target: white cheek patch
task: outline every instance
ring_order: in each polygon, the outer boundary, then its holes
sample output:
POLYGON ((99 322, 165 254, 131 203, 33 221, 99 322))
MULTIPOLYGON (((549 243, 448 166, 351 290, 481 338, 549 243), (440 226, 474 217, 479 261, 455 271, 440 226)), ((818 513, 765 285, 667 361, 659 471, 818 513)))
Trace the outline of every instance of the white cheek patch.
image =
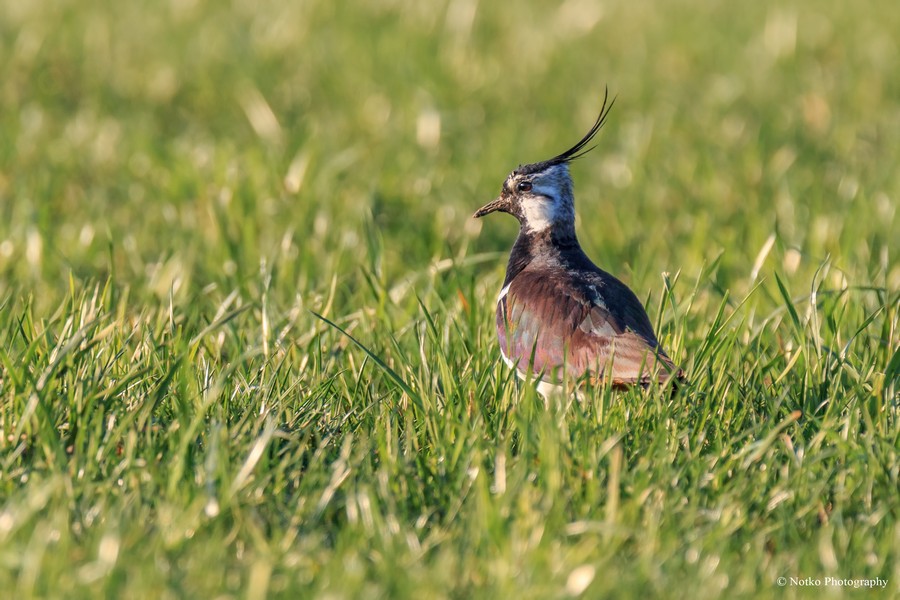
POLYGON ((556 202, 553 198, 543 197, 529 197, 521 201, 521 205, 526 218, 526 223, 529 229, 536 232, 545 230, 558 220, 559 212, 556 202))

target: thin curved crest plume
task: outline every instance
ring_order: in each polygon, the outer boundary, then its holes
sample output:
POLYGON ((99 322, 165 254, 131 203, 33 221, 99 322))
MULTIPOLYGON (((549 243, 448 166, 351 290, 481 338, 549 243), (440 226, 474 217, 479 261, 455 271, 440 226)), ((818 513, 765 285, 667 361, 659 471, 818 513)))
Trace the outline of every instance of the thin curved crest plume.
POLYGON ((602 127, 615 102, 615 98, 609 101, 609 91, 606 87, 602 106, 598 116, 592 127, 582 139, 572 147, 559 155, 545 162, 552 164, 560 164, 570 162, 583 156, 595 148, 596 145, 584 149, 587 144, 593 139, 602 127))
POLYGON ((592 140, 603 126, 615 102, 615 97, 610 100, 608 87, 606 87, 602 106, 598 116, 591 128, 581 140, 569 149, 551 159, 528 165, 521 165, 512 173, 515 175, 536 173, 557 165, 566 164, 583 156, 594 149, 596 145, 585 148, 592 140))

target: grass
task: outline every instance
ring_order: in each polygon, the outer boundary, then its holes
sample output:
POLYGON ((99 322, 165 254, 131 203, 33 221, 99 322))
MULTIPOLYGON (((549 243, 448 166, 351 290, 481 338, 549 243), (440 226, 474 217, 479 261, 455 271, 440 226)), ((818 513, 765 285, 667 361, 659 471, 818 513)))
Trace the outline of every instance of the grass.
POLYGON ((851 6, 834 0, 748 3, 682 0, 648 6, 618 0, 509 7, 473 2, 116 2, 0 3, 0 584, 16 598, 43 597, 728 597, 896 596, 900 591, 900 264, 897 260, 900 137, 899 12, 886 0, 851 6), (691 384, 678 393, 585 389, 585 400, 544 400, 502 366, 493 328, 493 304, 516 228, 511 219, 470 220, 515 165, 545 158, 575 141, 592 121, 605 85, 619 98, 595 151, 574 165, 580 238, 590 256, 629 283, 645 300, 668 352, 685 368, 691 384), (865 591, 825 584, 825 578, 888 580, 885 588, 865 591))

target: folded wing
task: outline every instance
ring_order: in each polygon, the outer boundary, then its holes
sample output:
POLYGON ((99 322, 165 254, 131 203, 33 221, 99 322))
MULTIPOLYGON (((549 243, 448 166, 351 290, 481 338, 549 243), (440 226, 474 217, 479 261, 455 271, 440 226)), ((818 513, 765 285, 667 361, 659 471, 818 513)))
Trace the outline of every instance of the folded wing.
POLYGON ((568 276, 564 273, 548 274, 525 270, 514 279, 498 302, 497 323, 502 352, 505 358, 523 372, 530 369, 545 380, 560 381, 564 372, 571 378, 578 378, 588 372, 599 381, 610 376, 614 385, 646 384, 653 380, 663 382, 680 371, 659 346, 646 313, 637 297, 623 284, 610 275, 602 273, 589 278, 568 276))

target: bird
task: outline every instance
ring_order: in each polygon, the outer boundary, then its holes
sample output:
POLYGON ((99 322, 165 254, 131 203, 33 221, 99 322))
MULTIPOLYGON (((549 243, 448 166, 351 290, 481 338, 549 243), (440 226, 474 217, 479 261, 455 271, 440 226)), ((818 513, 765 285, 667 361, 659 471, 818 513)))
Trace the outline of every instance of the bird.
POLYGON ((532 376, 538 380, 538 391, 545 396, 561 389, 565 379, 577 381, 586 376, 594 384, 610 383, 613 388, 647 387, 655 381, 661 385, 671 380, 673 386, 685 376, 660 345, 643 305, 631 289, 617 278, 594 264, 581 248, 575 232, 574 188, 568 165, 597 146, 588 147, 605 122, 614 103, 607 89, 599 115, 586 135, 572 147, 551 159, 519 166, 507 176, 498 197, 476 211, 472 217, 479 218, 495 212, 509 213, 519 221, 519 232, 511 251, 504 280, 497 299, 496 324, 502 358, 522 380, 532 376))

